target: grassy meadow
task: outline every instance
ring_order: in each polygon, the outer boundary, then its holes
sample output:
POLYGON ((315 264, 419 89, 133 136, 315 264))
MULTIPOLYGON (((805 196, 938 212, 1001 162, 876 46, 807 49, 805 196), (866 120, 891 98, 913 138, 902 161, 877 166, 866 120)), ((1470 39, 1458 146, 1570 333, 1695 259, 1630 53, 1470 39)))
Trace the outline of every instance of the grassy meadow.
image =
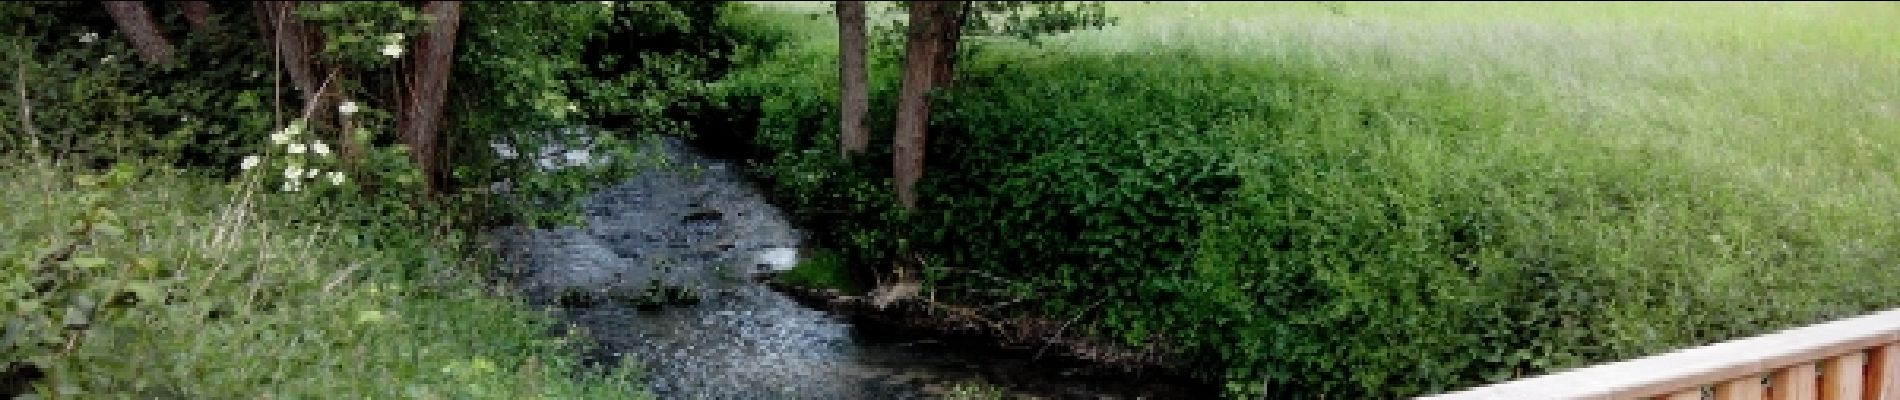
MULTIPOLYGON (((1047 37, 1041 47, 997 42, 965 62, 957 85, 938 104, 926 190, 937 189, 934 214, 907 222, 919 235, 910 243, 936 252, 945 264, 1013 272, 1057 314, 1077 314, 1102 301, 1089 332, 1139 341, 1157 334, 1221 365, 1211 372, 1237 394, 1268 392, 1289 396, 1387 397, 1422 394, 1747 335, 1900 305, 1900 186, 1900 45, 1900 5, 1888 3, 1611 3, 1109 2, 1114 26, 1047 37), (1199 164, 1239 183, 1194 178, 1199 164)), ((760 131, 767 148, 831 150, 828 109, 835 39, 827 16, 789 19, 810 40, 749 80, 767 99, 760 131), (814 96, 819 100, 790 100, 772 93, 814 96), (772 135, 818 135, 796 141, 772 135)), ((845 191, 875 191, 878 177, 808 157, 775 158, 770 176, 826 170, 847 181, 845 191)), ((888 109, 896 68, 873 64, 873 110, 888 109)), ((824 4, 768 3, 789 13, 823 12, 824 4)), ((780 188, 829 187, 780 178, 780 188)))

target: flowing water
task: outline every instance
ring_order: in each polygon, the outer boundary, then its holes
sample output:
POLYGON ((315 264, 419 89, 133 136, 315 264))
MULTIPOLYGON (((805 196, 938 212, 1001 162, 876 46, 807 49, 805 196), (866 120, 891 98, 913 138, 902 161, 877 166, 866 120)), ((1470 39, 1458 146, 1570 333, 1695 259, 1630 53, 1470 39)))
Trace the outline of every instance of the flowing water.
MULTIPOLYGON (((706 157, 678 140, 663 140, 646 147, 645 154, 663 154, 675 168, 655 168, 586 198, 587 226, 546 229, 504 228, 492 235, 514 279, 531 299, 585 330, 598 345, 588 356, 592 362, 615 363, 628 358, 642 369, 652 391, 662 398, 776 399, 814 399, 1013 398, 1184 398, 1194 391, 1186 385, 1099 374, 1089 366, 1040 360, 1029 354, 955 344, 932 338, 885 333, 803 305, 757 281, 761 274, 786 269, 803 236, 726 162, 706 157), (658 303, 640 301, 665 288, 697 301, 658 303)), ((585 151, 557 150, 539 156, 572 161, 588 159, 585 151)))

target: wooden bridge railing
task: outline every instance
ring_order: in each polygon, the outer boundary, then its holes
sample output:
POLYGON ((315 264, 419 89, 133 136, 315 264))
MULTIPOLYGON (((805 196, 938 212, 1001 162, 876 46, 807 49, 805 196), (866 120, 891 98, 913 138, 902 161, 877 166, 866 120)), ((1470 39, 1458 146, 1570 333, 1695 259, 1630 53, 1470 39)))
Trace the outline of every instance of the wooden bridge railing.
POLYGON ((1592 366, 1421 398, 1428 400, 1654 399, 1681 400, 1715 399, 1832 400, 1900 400, 1900 308, 1866 315, 1631 360, 1592 366))

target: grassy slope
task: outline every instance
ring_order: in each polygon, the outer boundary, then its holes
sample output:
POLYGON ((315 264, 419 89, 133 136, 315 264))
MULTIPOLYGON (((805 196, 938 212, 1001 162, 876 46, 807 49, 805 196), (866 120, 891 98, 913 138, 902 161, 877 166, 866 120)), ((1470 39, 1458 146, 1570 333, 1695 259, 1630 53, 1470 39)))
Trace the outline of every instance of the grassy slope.
MULTIPOLYGON (((452 239, 434 237, 414 226, 356 227, 328 224, 308 200, 268 193, 255 195, 249 204, 235 206, 229 191, 204 179, 172 172, 153 173, 120 188, 92 189, 76 186, 74 172, 10 160, 0 164, 0 205, 0 252, 24 263, 69 240, 63 235, 86 209, 88 195, 118 216, 123 234, 94 233, 91 245, 79 247, 74 258, 102 258, 112 265, 143 258, 155 262, 156 269, 127 271, 168 290, 169 303, 108 308, 68 356, 47 359, 44 351, 24 353, 52 366, 52 388, 67 394, 215 398, 641 398, 640 390, 623 376, 579 375, 572 349, 553 337, 549 318, 489 288, 472 267, 481 263, 452 239)), ((36 294, 23 286, 5 286, 7 318, 18 318, 26 300, 56 306, 65 300, 36 294)), ((72 286, 118 276, 69 266, 59 270, 72 286)), ((0 282, 29 282, 26 268, 0 270, 0 282)), ((98 289, 82 292, 101 299, 98 289)))
MULTIPOLYGON (((1229 377, 1248 380, 1259 374, 1304 377, 1309 389, 1384 397, 1434 391, 1541 369, 1634 356, 1900 304, 1891 282, 1900 281, 1899 256, 1883 244, 1900 242, 1900 190, 1892 172, 1900 163, 1900 46, 1900 31, 1883 28, 1900 16, 1896 5, 1869 3, 1113 3, 1110 10, 1124 19, 1114 28, 1063 36, 1042 50, 1006 49, 970 63, 967 74, 996 74, 996 88, 1024 88, 1021 104, 1062 104, 1056 114, 1089 128, 1117 128, 1089 112, 1180 112, 1182 104, 1125 105, 1131 98, 1194 99, 1186 111, 1254 107, 1194 124, 1252 142, 1234 153, 1247 178, 1246 195, 1230 214, 1213 216, 1192 280, 1209 288, 1189 300, 1231 308, 1217 329, 1227 361, 1257 360, 1229 377)), ((827 50, 835 40, 821 19, 810 24, 814 49, 827 50)))
MULTIPOLYGON (((1411 344, 1391 333, 1432 331, 1484 336, 1448 319, 1497 326, 1460 307, 1497 307, 1482 299, 1523 276, 1476 277, 1466 282, 1482 291, 1430 286, 1431 273, 1364 273, 1384 263, 1398 270, 1540 264, 1559 266, 1559 277, 1615 284, 1579 291, 1598 300, 1533 297, 1600 312, 1558 319, 1587 321, 1606 336, 1547 341, 1519 356, 1530 367, 1573 365, 1583 360, 1625 357, 1892 305, 1895 254, 1878 243, 1894 243, 1900 198, 1893 172, 1900 138, 1900 74, 1896 32, 1878 24, 1900 16, 1892 4, 1486 4, 1342 3, 1331 9, 1316 3, 1248 4, 1214 3, 1198 5, 1119 5, 1120 27, 1070 36, 1066 51, 1146 54, 1171 47, 1270 66, 1260 78, 1310 82, 1325 89, 1280 103, 1300 125, 1264 128, 1260 152, 1314 165, 1364 155, 1363 164, 1327 175, 1259 171, 1252 180, 1256 215, 1300 207, 1316 213, 1264 222, 1349 224, 1378 207, 1402 217, 1402 225, 1312 231, 1375 245, 1318 245, 1321 251, 1398 254, 1399 262, 1366 254, 1344 256, 1351 265, 1321 267, 1317 280, 1339 293, 1378 293, 1370 303, 1331 304, 1317 333, 1346 333, 1360 343, 1391 342, 1391 351, 1321 354, 1345 365, 1402 365, 1418 357, 1438 362, 1481 363, 1452 345, 1411 344), (1335 147, 1332 153, 1288 154, 1289 136, 1335 147), (1470 261, 1445 258, 1462 250, 1428 248, 1476 241, 1470 261), (1336 324, 1368 322, 1408 327, 1339 331, 1336 324), (1480 240, 1452 240, 1452 230, 1475 227, 1480 240), (1369 112, 1384 124, 1337 123, 1369 112), (1427 294, 1407 293, 1424 281, 1427 294), (1284 194, 1318 188, 1321 194, 1284 194), (1379 248, 1388 243, 1422 248, 1379 248)), ((1365 390, 1442 390, 1430 366, 1413 371, 1356 372, 1354 378, 1365 390)))

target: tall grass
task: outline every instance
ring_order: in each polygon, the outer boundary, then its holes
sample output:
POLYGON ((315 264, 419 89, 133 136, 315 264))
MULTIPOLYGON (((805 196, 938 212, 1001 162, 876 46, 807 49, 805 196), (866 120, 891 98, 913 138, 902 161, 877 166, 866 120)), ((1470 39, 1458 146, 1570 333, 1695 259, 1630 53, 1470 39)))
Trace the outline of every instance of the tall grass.
POLYGON ((9 339, 5 360, 36 363, 46 375, 33 390, 44 398, 97 397, 194 398, 641 398, 643 392, 624 375, 604 375, 579 367, 574 345, 550 318, 492 286, 481 274, 482 253, 461 238, 434 235, 424 225, 392 220, 386 225, 341 224, 317 202, 290 194, 256 193, 192 173, 166 169, 115 169, 113 174, 8 159, 0 166, 0 249, 10 266, 0 273, 10 336, 35 327, 9 339), (71 313, 51 307, 85 309, 93 301, 101 304, 88 324, 74 325, 71 317, 48 324, 35 316, 71 313), (70 246, 68 262, 46 257, 70 246), (36 339, 51 335, 54 342, 43 346, 36 339))

